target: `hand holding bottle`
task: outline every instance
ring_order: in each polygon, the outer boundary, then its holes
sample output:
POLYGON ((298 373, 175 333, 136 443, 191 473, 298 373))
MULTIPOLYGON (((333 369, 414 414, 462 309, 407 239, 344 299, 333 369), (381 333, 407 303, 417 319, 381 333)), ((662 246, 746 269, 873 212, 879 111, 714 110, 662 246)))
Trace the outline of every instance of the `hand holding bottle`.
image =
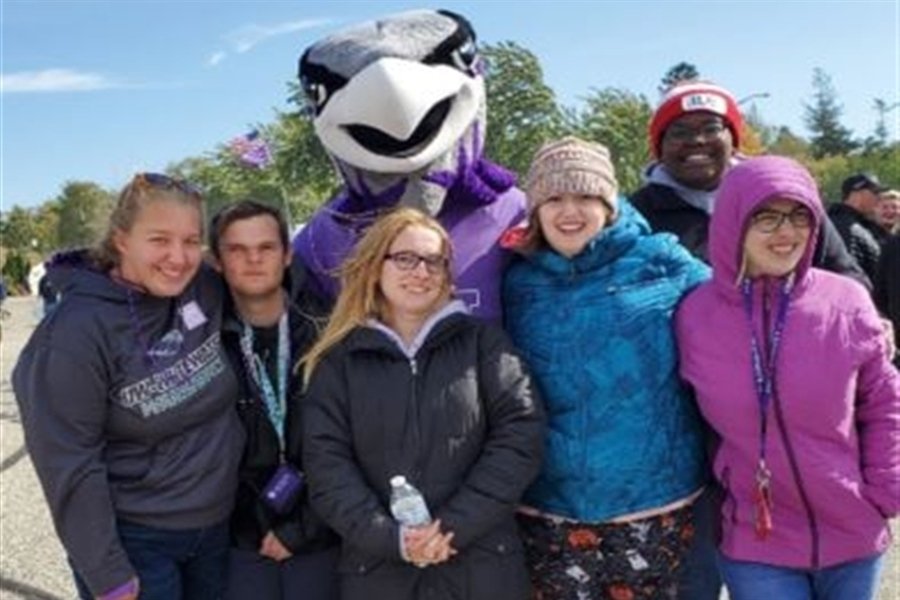
POLYGON ((406 559, 417 566, 423 567, 444 562, 454 556, 457 552, 451 545, 454 536, 453 532, 444 533, 440 532, 440 520, 425 526, 415 527, 404 527, 402 533, 406 559))

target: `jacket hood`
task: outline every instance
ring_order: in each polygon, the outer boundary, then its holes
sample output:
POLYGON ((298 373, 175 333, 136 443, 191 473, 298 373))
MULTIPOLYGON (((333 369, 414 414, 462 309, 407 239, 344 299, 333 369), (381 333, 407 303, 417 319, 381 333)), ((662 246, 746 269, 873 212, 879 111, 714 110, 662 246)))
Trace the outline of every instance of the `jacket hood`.
POLYGON ((795 272, 797 282, 803 279, 811 266, 818 231, 825 216, 816 184, 809 172, 801 165, 792 159, 773 156, 764 156, 746 160, 728 170, 719 189, 710 225, 709 257, 713 270, 713 280, 720 289, 736 290, 736 284, 742 261, 743 242, 750 216, 767 201, 777 198, 793 200, 808 208, 814 217, 807 246, 795 272))
POLYGON ((46 264, 48 276, 52 284, 63 296, 72 295, 84 295, 108 300, 127 302, 127 289, 125 284, 117 282, 99 268, 91 256, 89 249, 76 249, 64 251, 54 254, 46 264))

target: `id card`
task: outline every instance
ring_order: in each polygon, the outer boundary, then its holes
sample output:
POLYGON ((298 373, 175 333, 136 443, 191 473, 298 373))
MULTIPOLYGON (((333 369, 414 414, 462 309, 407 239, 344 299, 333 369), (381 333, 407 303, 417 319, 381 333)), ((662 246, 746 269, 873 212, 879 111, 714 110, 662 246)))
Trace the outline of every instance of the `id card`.
POLYGON ((283 515, 291 511, 296 503, 305 484, 304 474, 288 464, 281 464, 262 491, 263 502, 275 512, 283 515))
POLYGON ((202 325, 208 321, 200 306, 193 300, 181 307, 181 316, 185 325, 189 331, 194 329, 202 325))

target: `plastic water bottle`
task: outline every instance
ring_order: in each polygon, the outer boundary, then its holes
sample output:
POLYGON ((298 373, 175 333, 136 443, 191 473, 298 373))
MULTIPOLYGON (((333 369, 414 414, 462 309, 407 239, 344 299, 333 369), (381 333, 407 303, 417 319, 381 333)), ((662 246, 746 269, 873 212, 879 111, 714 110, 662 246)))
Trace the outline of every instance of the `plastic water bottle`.
POLYGON ((400 474, 391 478, 390 483, 392 487, 390 501, 390 510, 395 519, 401 524, 408 527, 414 527, 426 525, 431 522, 431 516, 425 500, 421 493, 400 474))

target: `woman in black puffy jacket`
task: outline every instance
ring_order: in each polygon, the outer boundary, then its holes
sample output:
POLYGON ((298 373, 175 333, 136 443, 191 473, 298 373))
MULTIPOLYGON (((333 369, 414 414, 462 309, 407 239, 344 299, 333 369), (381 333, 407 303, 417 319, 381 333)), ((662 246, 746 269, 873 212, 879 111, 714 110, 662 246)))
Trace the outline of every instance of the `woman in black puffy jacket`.
POLYGON ((390 212, 368 231, 342 269, 342 289, 326 331, 303 360, 308 388, 304 399, 304 459, 313 507, 342 536, 343 546, 339 565, 342 599, 390 598, 394 600, 425 598, 520 600, 527 597, 529 584, 513 514, 522 493, 537 473, 541 461, 543 409, 525 366, 501 329, 466 314, 462 303, 451 299, 450 238, 437 222, 412 208, 390 212), (429 526, 406 527, 394 520, 389 509, 390 478, 401 474, 423 494, 434 520, 429 526))

